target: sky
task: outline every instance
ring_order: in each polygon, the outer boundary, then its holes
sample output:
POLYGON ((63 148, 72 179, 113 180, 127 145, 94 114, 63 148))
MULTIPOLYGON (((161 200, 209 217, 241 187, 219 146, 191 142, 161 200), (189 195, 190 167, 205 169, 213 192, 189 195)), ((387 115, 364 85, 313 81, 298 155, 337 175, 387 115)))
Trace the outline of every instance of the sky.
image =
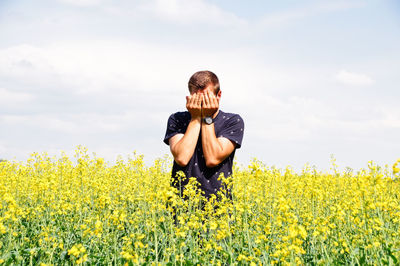
POLYGON ((90 152, 111 162, 119 155, 126 158, 136 152, 143 155, 148 164, 170 152, 169 147, 162 142, 169 114, 185 110, 185 97, 188 93, 187 82, 193 73, 200 70, 211 70, 219 77, 222 94, 220 110, 240 114, 246 123, 242 146, 236 153, 236 161, 245 166, 255 157, 266 165, 282 168, 290 165, 298 170, 306 164, 322 169, 330 169, 331 156, 335 156, 338 166, 356 169, 365 168, 371 159, 382 166, 393 164, 400 154, 400 2, 392 0, 349 0, 343 1, 307 0, 303 1, 173 0, 42 0, 38 1, 16 0, 0 0, 0 158, 21 161, 26 160, 32 152, 44 152, 59 156, 62 150, 71 155, 78 145, 86 146, 90 152))

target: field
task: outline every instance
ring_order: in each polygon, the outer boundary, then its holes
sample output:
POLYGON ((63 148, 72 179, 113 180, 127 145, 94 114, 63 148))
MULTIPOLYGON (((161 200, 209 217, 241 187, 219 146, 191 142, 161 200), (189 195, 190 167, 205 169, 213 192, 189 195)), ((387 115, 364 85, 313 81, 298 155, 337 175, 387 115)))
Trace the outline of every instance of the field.
POLYGON ((221 193, 219 203, 213 199, 205 203, 196 187, 196 182, 192 179, 184 194, 188 199, 184 201, 170 185, 170 159, 166 158, 155 161, 153 166, 145 167, 142 156, 133 154, 129 159, 118 159, 115 164, 109 164, 102 159, 90 156, 85 148, 79 147, 74 158, 69 158, 65 155, 55 158, 42 154, 34 154, 25 163, 9 162, 0 162, 0 264, 46 265, 103 264, 129 265, 144 264, 166 265, 245 264, 253 265, 264 264, 360 264, 388 265, 400 263, 400 185, 397 166, 381 168, 370 161, 364 170, 339 172, 333 161, 329 174, 307 166, 298 174, 289 168, 281 169, 266 166, 255 160, 245 167, 235 168, 233 178, 224 179, 227 188, 232 190, 233 199, 229 200, 221 193))

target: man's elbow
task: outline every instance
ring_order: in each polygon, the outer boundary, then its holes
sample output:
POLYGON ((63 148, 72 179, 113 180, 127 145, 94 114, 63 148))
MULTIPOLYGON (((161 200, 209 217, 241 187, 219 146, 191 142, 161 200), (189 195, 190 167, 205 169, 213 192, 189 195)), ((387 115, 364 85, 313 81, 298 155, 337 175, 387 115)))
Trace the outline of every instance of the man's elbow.
POLYGON ((211 159, 206 159, 206 165, 208 168, 212 168, 218 166, 221 162, 215 158, 211 159))
POLYGON ((171 147, 171 152, 174 158, 174 160, 179 166, 184 167, 188 164, 191 158, 186 154, 182 152, 178 152, 180 151, 172 148, 174 147, 171 147))
POLYGON ((189 162, 189 160, 185 158, 177 157, 174 158, 174 159, 177 164, 182 167, 188 166, 187 165, 189 162))

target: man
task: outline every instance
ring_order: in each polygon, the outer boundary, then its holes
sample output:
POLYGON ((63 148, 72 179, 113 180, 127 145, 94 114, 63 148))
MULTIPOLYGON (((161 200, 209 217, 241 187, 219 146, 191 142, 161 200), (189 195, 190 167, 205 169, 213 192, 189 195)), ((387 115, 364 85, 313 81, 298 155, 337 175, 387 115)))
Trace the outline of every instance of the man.
MULTIPOLYGON (((174 159, 172 175, 175 179, 177 171, 183 171, 186 177, 196 177, 201 189, 207 198, 212 194, 216 194, 221 187, 221 181, 217 179, 222 172, 226 178, 231 175, 234 155, 236 149, 241 147, 244 129, 244 123, 242 119, 239 115, 231 113, 225 113, 219 109, 219 102, 221 98, 221 92, 219 82, 217 76, 213 73, 209 71, 199 71, 192 75, 188 84, 190 96, 186 96, 186 105, 187 111, 174 113, 169 117, 164 142, 169 146, 174 159)), ((187 183, 187 179, 182 182, 183 186, 187 183)))

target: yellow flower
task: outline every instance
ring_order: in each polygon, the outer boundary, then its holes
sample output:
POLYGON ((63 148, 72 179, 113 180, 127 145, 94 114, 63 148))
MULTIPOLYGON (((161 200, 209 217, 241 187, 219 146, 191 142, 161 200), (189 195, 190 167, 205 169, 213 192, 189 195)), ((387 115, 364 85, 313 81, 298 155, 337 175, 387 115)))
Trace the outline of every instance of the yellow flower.
POLYGON ((7 231, 6 232, 6 228, 0 221, 0 234, 5 234, 7 231))
POLYGON ((144 246, 144 244, 140 241, 136 241, 134 245, 135 245, 135 248, 143 248, 144 246))
POLYGON ((76 264, 81 264, 87 261, 87 254, 86 254, 80 258, 77 260, 76 259, 76 264))
POLYGON ((239 254, 239 256, 237 258, 238 261, 246 261, 247 260, 247 256, 243 255, 244 254, 239 254))

